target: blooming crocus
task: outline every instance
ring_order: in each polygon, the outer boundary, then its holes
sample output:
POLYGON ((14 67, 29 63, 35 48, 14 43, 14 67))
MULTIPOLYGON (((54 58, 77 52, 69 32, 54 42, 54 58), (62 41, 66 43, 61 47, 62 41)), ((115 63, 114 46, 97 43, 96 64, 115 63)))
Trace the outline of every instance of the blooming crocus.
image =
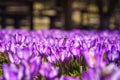
POLYGON ((42 62, 41 61, 41 57, 39 56, 34 56, 36 57, 32 57, 31 60, 30 58, 28 62, 30 69, 31 74, 37 74, 38 73, 42 62))
POLYGON ((4 78, 6 80, 22 80, 24 75, 23 70, 24 72, 24 70, 23 66, 20 66, 20 68, 16 68, 18 67, 14 64, 10 64, 10 66, 6 64, 3 64, 3 68, 4 78))
POLYGON ((107 51, 107 58, 109 62, 114 62, 118 61, 120 57, 120 52, 114 47, 116 46, 112 46, 111 50, 107 51))
POLYGON ((32 55, 32 50, 28 47, 23 47, 22 49, 20 48, 16 48, 16 53, 19 58, 22 59, 28 60, 32 55))
POLYGON ((120 69, 114 64, 110 64, 110 65, 102 67, 96 68, 92 68, 87 71, 88 72, 83 72, 82 75, 82 80, 119 80, 120 78, 119 74, 120 76, 120 69))
POLYGON ((54 67, 49 63, 44 62, 43 64, 42 62, 39 72, 42 76, 46 78, 46 80, 54 80, 55 78, 56 77, 57 77, 59 69, 57 66, 56 68, 54 67))
POLYGON ((106 63, 103 59, 104 54, 104 50, 101 50, 101 45, 99 44, 95 46, 87 49, 83 49, 82 53, 88 65, 88 66, 93 68, 94 67, 104 66, 106 63))
POLYGON ((24 73, 25 71, 25 76, 27 80, 31 80, 38 72, 39 74, 39 71, 41 63, 41 57, 37 56, 33 57, 28 60, 30 61, 22 60, 21 65, 23 65, 25 69, 25 70, 24 73))
POLYGON ((95 71, 97 70, 91 69, 89 71, 85 72, 82 73, 82 80, 100 80, 99 72, 95 71))
POLYGON ((57 61, 55 56, 53 55, 48 55, 47 58, 48 62, 55 64, 56 62, 57 61))

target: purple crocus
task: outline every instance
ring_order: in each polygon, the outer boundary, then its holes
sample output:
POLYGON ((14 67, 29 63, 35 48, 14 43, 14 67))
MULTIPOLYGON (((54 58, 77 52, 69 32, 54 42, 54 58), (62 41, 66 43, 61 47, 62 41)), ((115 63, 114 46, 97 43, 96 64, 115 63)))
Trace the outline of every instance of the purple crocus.
POLYGON ((18 67, 14 64, 10 64, 10 66, 6 64, 3 64, 3 65, 4 79, 7 80, 22 80, 24 75, 23 70, 24 72, 24 70, 23 66, 20 66, 20 68, 16 68, 18 67))
POLYGON ((59 69, 58 67, 54 67, 49 63, 44 62, 44 63, 41 64, 41 68, 40 68, 39 72, 42 76, 46 78, 46 80, 53 80, 57 77, 59 69))
POLYGON ((24 67, 25 69, 24 74, 25 72, 25 76, 27 80, 31 80, 38 72, 39 74, 39 71, 41 63, 41 57, 37 56, 30 58, 29 61, 22 60, 22 63, 21 63, 24 67))
POLYGON ((97 71, 93 69, 89 69, 89 71, 85 72, 82 73, 82 80, 100 80, 99 72, 97 72, 97 71))
POLYGON ((120 78, 120 69, 114 64, 110 64, 110 65, 102 67, 89 69, 87 72, 83 72, 82 75, 82 80, 119 80, 120 78))
POLYGON ((110 50, 107 52, 107 57, 109 62, 115 62, 119 60, 120 56, 120 52, 117 50, 112 50, 114 49, 110 50))
POLYGON ((32 50, 28 47, 25 47, 21 48, 16 48, 16 53, 19 58, 22 59, 28 60, 33 54, 32 55, 32 50))
POLYGON ((48 55, 47 58, 48 62, 55 64, 56 62, 57 61, 55 56, 53 55, 48 55))
POLYGON ((23 34, 17 33, 16 35, 15 33, 15 37, 14 35, 16 43, 21 44, 23 41, 24 43, 25 37, 23 34))

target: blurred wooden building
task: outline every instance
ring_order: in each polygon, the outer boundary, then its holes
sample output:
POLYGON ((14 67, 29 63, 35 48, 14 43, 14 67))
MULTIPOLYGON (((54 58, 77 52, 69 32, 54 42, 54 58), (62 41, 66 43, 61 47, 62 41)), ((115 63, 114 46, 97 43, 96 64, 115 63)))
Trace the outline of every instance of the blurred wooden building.
MULTIPOLYGON (((100 7, 98 6, 101 4, 97 4, 96 0, 5 0, 0 0, 0 24, 1 28, 17 28, 36 29, 49 29, 47 28, 67 29, 67 30, 76 28, 81 29, 99 29, 101 25, 103 22, 101 23, 100 7)), ((109 18, 109 29, 119 29, 120 23, 120 5, 119 7, 120 1, 118 0, 116 0, 116 2, 113 0, 110 0, 111 2, 113 1, 113 6, 109 1, 109 0, 101 0, 102 6, 102 9, 103 13, 106 12, 111 13, 111 16, 109 18), (109 8, 109 7, 112 8, 115 6, 114 10, 112 12, 109 12, 109 8), (117 4, 115 5, 114 4, 117 2, 117 4), (110 5, 112 6, 109 6, 110 5)), ((106 25, 107 21, 107 19, 105 22, 106 25)), ((97 1, 101 1, 99 0, 97 0, 97 1)), ((108 29, 107 27, 106 29, 108 29)))

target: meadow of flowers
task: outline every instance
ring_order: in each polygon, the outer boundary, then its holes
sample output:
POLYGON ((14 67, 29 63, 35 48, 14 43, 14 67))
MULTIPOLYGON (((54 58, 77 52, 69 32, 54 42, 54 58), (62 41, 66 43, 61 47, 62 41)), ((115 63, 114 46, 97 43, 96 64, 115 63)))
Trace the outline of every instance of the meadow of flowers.
POLYGON ((5 30, 0 30, 0 76, 1 74, 0 80, 120 80, 120 31, 100 31, 90 30, 92 31, 78 30, 67 31, 61 30, 36 30, 31 31, 27 30, 11 30, 3 29, 5 30))

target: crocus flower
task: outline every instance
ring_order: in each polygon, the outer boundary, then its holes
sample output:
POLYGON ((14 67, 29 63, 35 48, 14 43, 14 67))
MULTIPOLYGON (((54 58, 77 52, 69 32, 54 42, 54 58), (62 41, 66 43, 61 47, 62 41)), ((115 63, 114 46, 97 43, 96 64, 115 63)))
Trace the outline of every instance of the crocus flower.
POLYGON ((15 34, 15 37, 16 43, 21 44, 23 41, 24 43, 25 37, 25 36, 19 33, 15 34))
POLYGON ((119 60, 120 56, 120 51, 118 50, 117 49, 113 44, 111 48, 108 52, 107 50, 107 58, 109 62, 117 62, 119 60))
POLYGON ((18 67, 14 64, 10 64, 10 66, 6 64, 4 64, 3 67, 4 79, 7 80, 22 80, 23 78, 24 72, 23 74, 24 69, 23 66, 20 66, 20 68, 16 68, 18 67))
POLYGON ((41 68, 40 68, 39 72, 42 76, 46 78, 46 80, 54 80, 55 78, 56 77, 57 77, 59 69, 57 66, 56 68, 54 67, 49 63, 44 62, 44 63, 41 64, 41 68))
POLYGON ((16 53, 19 58, 22 59, 28 60, 32 55, 32 50, 28 47, 23 47, 22 49, 20 48, 16 48, 16 53))
POLYGON ((41 63, 41 57, 37 56, 35 57, 33 57, 29 59, 29 61, 22 60, 22 63, 20 63, 24 66, 25 70, 24 72, 25 74, 26 79, 29 80, 33 79, 34 76, 38 73, 39 73, 39 71, 41 63))
POLYGON ((31 57, 33 58, 29 59, 28 63, 29 63, 30 70, 32 74, 37 74, 40 68, 42 62, 41 61, 41 57, 39 56, 34 56, 36 57, 31 57))
POLYGON ((91 69, 87 72, 83 72, 82 75, 82 80, 100 80, 99 72, 95 71, 97 70, 91 69))
POLYGON ((82 80, 119 80, 120 78, 119 74, 120 76, 120 69, 114 64, 109 64, 111 65, 107 66, 96 68, 89 69, 87 72, 83 72, 82 75, 82 80))
POLYGON ((55 56, 53 55, 48 55, 47 58, 48 62, 55 64, 56 62, 57 61, 55 56))

